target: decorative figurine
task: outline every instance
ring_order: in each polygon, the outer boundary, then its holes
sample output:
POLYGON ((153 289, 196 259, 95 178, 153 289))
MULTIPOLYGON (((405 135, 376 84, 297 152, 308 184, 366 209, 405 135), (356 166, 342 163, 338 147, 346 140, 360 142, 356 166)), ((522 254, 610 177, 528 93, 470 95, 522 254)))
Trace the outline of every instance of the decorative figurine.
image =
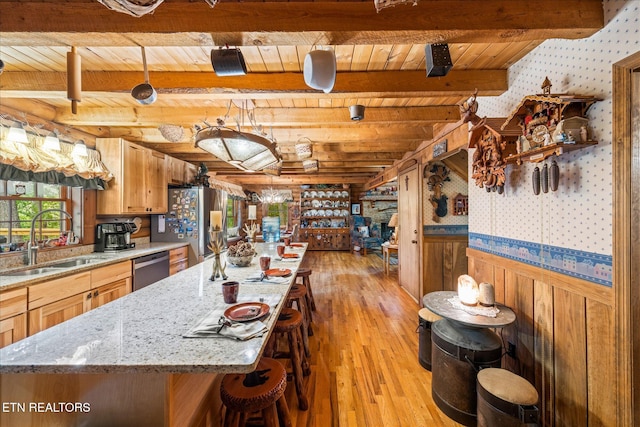
POLYGON ((225 273, 226 264, 222 267, 220 260, 220 254, 224 246, 223 234, 222 230, 210 228, 209 231, 210 242, 209 242, 208 246, 212 251, 214 255, 213 269, 212 274, 209 280, 214 282, 219 276, 224 280, 228 279, 225 273))

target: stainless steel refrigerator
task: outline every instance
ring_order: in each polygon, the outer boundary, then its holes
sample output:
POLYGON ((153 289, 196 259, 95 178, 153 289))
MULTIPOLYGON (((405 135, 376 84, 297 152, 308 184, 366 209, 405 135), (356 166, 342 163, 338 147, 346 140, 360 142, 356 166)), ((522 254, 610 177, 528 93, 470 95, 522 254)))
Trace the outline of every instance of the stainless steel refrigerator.
POLYGON ((168 193, 168 213, 164 215, 151 215, 151 242, 186 242, 190 244, 189 255, 189 265, 191 266, 203 261, 205 257, 212 252, 208 247, 209 237, 208 231, 210 224, 210 211, 221 211, 224 237, 226 243, 226 224, 227 192, 206 187, 191 187, 189 188, 169 188, 168 193))

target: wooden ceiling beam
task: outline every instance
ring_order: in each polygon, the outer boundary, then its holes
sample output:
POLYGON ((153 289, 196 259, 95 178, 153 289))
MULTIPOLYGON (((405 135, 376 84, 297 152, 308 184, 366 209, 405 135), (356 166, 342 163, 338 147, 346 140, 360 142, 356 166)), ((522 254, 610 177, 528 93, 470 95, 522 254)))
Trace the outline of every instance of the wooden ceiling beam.
MULTIPOLYGON (((364 121, 356 124, 329 126, 325 125, 321 128, 302 128, 298 127, 284 128, 279 127, 273 128, 273 135, 283 153, 295 153, 295 143, 302 142, 309 142, 301 138, 307 138, 314 146, 314 151, 329 151, 342 152, 354 144, 344 145, 350 143, 360 143, 364 141, 371 144, 381 141, 389 146, 390 151, 406 151, 408 146, 433 138, 433 129, 431 125, 420 126, 401 124, 388 124, 384 126, 368 125, 364 121), (398 141, 392 145, 388 145, 388 141, 398 141)), ((181 142, 175 143, 167 141, 161 134, 158 128, 128 127, 114 127, 106 128, 102 137, 121 137, 132 142, 144 142, 147 146, 167 153, 194 152, 201 152, 193 143, 194 131, 190 124, 184 127, 184 133, 181 142)))
POLYGON ((474 43, 523 41, 553 38, 574 39, 588 37, 604 27, 604 14, 601 2, 592 0, 537 0, 534 7, 531 3, 505 0, 443 0, 418 2, 414 7, 400 6, 377 12, 372 1, 350 2, 222 2, 211 8, 204 2, 174 1, 162 4, 152 13, 139 18, 111 11, 94 0, 68 2, 16 1, 0 1, 0 37, 7 46, 29 45, 74 46, 155 46, 182 45, 208 46, 273 45, 430 43, 445 42, 474 43))
MULTIPOLYGON (((444 77, 428 79, 425 71, 405 71, 391 70, 374 72, 338 72, 333 90, 330 94, 311 89, 305 84, 303 73, 252 73, 242 76, 219 77, 213 72, 149 72, 150 82, 161 97, 172 95, 179 99, 217 99, 245 98, 258 99, 276 94, 281 98, 301 99, 315 96, 319 98, 336 97, 395 97, 468 96, 478 89, 478 96, 499 96, 508 89, 507 70, 453 70, 444 77)), ((29 98, 66 98, 67 75, 63 72, 4 72, 0 84, 0 96, 10 98, 14 97, 29 98)), ((84 71, 82 75, 82 97, 107 97, 132 100, 131 89, 143 81, 143 73, 130 71, 114 72, 84 71)))
MULTIPOLYGON (((133 108, 79 108, 77 114, 73 114, 70 108, 60 109, 53 120, 70 125, 81 126, 157 126, 169 122, 198 124, 205 127, 204 120, 214 125, 217 118, 224 117, 227 112, 227 108, 186 108, 137 107, 133 108)), ((316 125, 331 125, 351 123, 356 130, 358 124, 350 119, 348 108, 308 108, 304 109, 288 108, 262 108, 254 110, 256 123, 265 126, 300 126, 304 123, 316 125)), ((367 109, 365 119, 368 124, 377 123, 382 125, 390 123, 423 125, 444 122, 455 122, 460 119, 459 106, 428 106, 423 107, 389 108, 384 107, 367 109)), ((235 128, 233 117, 238 112, 232 110, 232 115, 227 126, 235 128)))

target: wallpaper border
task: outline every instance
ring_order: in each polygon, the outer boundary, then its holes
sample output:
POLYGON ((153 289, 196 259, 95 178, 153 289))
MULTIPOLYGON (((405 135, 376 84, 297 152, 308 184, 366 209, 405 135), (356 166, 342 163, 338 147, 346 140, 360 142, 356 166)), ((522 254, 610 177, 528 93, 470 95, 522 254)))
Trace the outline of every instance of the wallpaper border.
POLYGON ((603 285, 612 288, 612 256, 558 247, 550 245, 470 232, 469 237, 469 247, 475 249, 536 266, 542 268, 603 285))

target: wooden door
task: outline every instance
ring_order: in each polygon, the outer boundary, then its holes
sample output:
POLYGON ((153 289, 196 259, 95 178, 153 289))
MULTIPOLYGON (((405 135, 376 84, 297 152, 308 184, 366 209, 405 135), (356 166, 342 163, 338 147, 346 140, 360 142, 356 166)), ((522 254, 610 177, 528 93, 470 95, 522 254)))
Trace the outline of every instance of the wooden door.
POLYGON ((148 212, 146 204, 148 183, 146 181, 149 174, 149 164, 148 160, 149 150, 131 143, 125 141, 123 144, 123 183, 122 187, 123 209, 124 213, 143 213, 148 212))
POLYGON ((413 298, 419 301, 421 297, 420 277, 421 273, 420 264, 420 247, 422 236, 421 218, 420 175, 419 167, 416 166, 399 174, 398 179, 398 202, 399 224, 395 231, 399 234, 398 262, 399 282, 413 298))
POLYGON ((154 151, 151 151, 148 158, 149 160, 149 167, 148 169, 149 175, 146 180, 147 184, 147 205, 151 213, 163 213, 167 212, 168 201, 167 192, 168 185, 167 182, 166 165, 165 154, 154 151))

